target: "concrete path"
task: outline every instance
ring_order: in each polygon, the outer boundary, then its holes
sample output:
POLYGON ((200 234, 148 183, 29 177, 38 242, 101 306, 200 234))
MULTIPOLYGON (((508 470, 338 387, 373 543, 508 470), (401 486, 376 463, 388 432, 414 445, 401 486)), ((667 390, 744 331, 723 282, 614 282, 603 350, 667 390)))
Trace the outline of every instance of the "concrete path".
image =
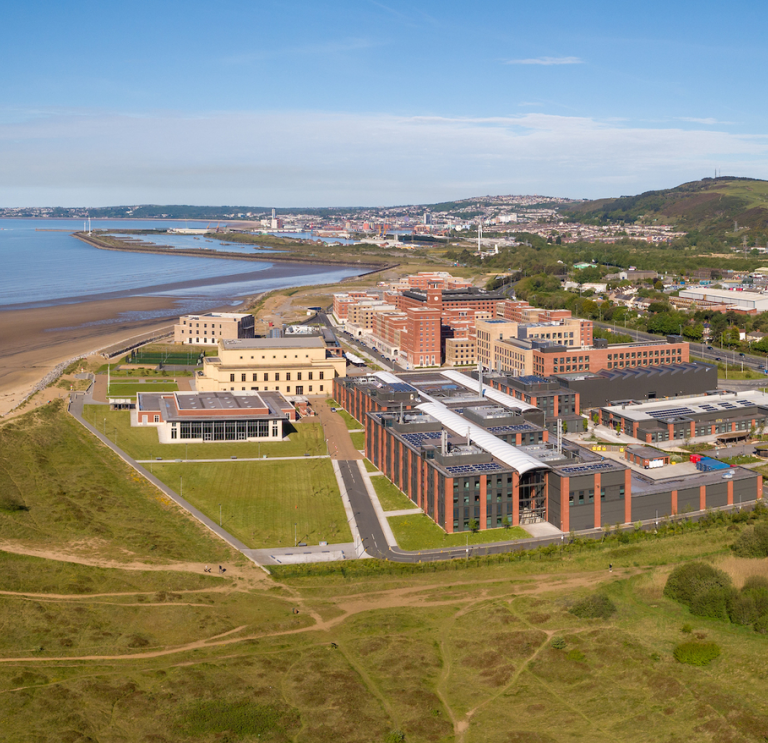
POLYGON ((329 459, 330 455, 313 455, 309 456, 285 457, 271 457, 243 458, 235 456, 223 459, 171 459, 157 458, 149 460, 135 460, 140 463, 153 463, 157 462, 162 463, 211 463, 234 462, 263 462, 286 461, 299 460, 322 459, 329 459))
POLYGON ((389 511, 383 511, 384 515, 387 519, 391 517, 402 516, 416 515, 424 512, 415 505, 414 508, 408 509, 404 509, 389 511))

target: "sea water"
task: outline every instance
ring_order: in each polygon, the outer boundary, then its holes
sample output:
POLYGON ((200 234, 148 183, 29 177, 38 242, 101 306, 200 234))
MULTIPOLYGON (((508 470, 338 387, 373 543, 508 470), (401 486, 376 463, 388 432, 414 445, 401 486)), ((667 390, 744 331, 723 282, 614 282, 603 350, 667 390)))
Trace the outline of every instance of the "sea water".
MULTIPOLYGON (((345 267, 274 261, 250 261, 112 251, 95 248, 72 236, 71 232, 81 230, 82 222, 78 220, 32 219, 0 219, 0 309, 20 309, 126 296, 169 296, 182 300, 188 311, 196 311, 237 298, 282 287, 334 283, 360 272, 353 267, 345 267), (200 308, 190 309, 195 299, 199 300, 200 308)), ((161 220, 100 220, 91 224, 94 229, 141 229, 166 228, 169 223, 161 220)))

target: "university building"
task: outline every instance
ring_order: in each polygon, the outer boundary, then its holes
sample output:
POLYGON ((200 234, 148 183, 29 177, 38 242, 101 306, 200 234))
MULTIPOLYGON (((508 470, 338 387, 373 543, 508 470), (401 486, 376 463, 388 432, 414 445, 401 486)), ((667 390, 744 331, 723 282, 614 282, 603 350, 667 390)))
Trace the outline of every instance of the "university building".
POLYGON ((131 427, 151 426, 157 429, 159 443, 194 443, 212 441, 268 441, 283 440, 285 423, 297 419, 295 407, 278 392, 203 392, 141 393, 137 394, 137 404, 131 411, 131 427))
MULTIPOLYGON (((675 465, 648 470, 621 455, 611 456, 558 439, 548 431, 545 411, 482 381, 449 369, 395 375, 382 371, 365 378, 335 380, 335 394, 338 402, 366 426, 366 456, 420 508, 448 533, 546 521, 562 531, 602 528, 606 524, 625 523, 754 500, 762 497, 762 477, 746 468, 733 467, 724 472, 697 472, 693 465, 675 465)), ((533 390, 540 382, 529 380, 531 401, 555 390, 533 390)))
POLYGON ((346 374, 346 361, 339 353, 338 345, 321 336, 295 336, 282 338, 259 338, 236 340, 223 340, 218 343, 218 354, 214 357, 205 357, 202 370, 197 372, 195 380, 197 391, 275 391, 290 395, 308 396, 317 395, 330 396, 334 378, 346 374))
POLYGON ((178 323, 174 325, 174 343, 200 345, 216 345, 219 340, 228 339, 254 338, 254 316, 249 314, 235 313, 219 313, 213 312, 200 315, 186 315, 180 317, 178 323))

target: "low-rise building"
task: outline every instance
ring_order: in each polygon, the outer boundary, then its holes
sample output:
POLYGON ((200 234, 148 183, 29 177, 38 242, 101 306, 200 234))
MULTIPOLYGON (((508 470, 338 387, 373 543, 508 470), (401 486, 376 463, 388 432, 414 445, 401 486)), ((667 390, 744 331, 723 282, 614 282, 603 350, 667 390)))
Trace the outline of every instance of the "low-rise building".
POLYGON ((279 392, 194 392, 148 393, 138 392, 136 406, 131 412, 131 425, 135 427, 153 426, 157 429, 159 443, 193 443, 215 441, 268 441, 283 440, 285 423, 296 420, 296 413, 293 405, 279 392))
POLYGON ((291 395, 330 395, 332 382, 335 377, 345 375, 346 361, 339 353, 338 343, 331 345, 324 336, 302 336, 285 338, 259 338, 239 340, 224 340, 219 342, 217 357, 205 357, 202 371, 197 372, 195 380, 197 389, 201 391, 276 391, 291 395))
POLYGON ((250 314, 212 312, 199 315, 185 315, 180 317, 178 323, 174 325, 174 342, 189 345, 216 345, 221 339, 242 339, 254 337, 254 316, 250 314))

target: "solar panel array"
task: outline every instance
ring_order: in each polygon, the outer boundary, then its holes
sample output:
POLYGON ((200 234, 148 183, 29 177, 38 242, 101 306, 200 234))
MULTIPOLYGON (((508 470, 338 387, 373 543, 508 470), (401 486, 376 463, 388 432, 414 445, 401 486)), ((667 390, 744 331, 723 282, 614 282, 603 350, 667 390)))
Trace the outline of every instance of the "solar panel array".
POLYGON ((388 385, 393 391, 398 392, 407 392, 416 391, 415 388, 408 384, 400 382, 396 383, 392 383, 388 385))
POLYGON ((407 442, 416 447, 420 446, 425 441, 439 439, 441 438, 441 432, 419 432, 417 433, 407 433, 402 435, 407 442))
POLYGON ((745 406, 752 406, 756 404, 752 401, 748 400, 736 400, 736 403, 745 406))
POLYGON ((682 416, 687 416, 694 415, 694 411, 686 407, 680 407, 654 411, 648 411, 648 415, 656 419, 661 419, 682 416))
POLYGON ((502 467, 494 462, 488 463, 473 464, 450 466, 446 467, 446 470, 451 474, 456 475, 494 472, 502 469, 502 467))
POLYGON ((561 472, 567 475, 593 472, 599 470, 611 469, 614 465, 606 462, 596 462, 598 463, 583 464, 564 467, 560 468, 561 472))
POLYGON ((487 430, 492 433, 496 434, 505 433, 522 432, 534 430, 537 428, 531 424, 518 424, 516 425, 501 426, 489 427, 487 430))

